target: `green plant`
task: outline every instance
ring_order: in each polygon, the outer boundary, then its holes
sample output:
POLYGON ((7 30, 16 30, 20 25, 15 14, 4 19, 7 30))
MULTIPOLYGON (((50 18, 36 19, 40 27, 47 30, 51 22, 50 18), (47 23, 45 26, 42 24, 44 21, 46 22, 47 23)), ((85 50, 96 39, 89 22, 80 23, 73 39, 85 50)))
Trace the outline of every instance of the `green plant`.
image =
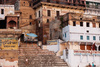
POLYGON ((60 30, 63 26, 63 17, 60 18, 61 23, 60 26, 60 30))

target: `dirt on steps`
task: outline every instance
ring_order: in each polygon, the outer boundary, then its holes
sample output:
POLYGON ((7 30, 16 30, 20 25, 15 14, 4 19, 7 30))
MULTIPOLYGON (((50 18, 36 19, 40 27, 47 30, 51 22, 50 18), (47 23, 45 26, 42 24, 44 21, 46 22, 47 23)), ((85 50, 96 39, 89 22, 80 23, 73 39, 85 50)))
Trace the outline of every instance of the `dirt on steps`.
POLYGON ((20 67, 68 67, 68 64, 58 57, 56 56, 54 52, 46 50, 44 50, 37 46, 37 44, 33 45, 35 44, 27 44, 27 46, 25 45, 21 45, 21 47, 19 49, 18 65, 20 67), (28 61, 25 60, 28 59, 28 61))

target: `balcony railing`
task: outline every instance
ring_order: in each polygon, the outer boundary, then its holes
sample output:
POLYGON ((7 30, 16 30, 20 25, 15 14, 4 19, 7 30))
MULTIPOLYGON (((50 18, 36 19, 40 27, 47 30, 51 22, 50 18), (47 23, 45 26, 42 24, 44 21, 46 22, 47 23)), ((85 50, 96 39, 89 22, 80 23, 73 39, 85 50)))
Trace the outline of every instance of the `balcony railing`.
POLYGON ((85 3, 76 3, 78 2, 74 3, 65 1, 59 0, 36 0, 34 1, 33 2, 33 6, 39 3, 40 2, 45 2, 52 3, 61 4, 74 6, 78 6, 85 7, 85 3))
POLYGON ((99 55, 100 57, 100 51, 87 50, 74 50, 74 54, 79 55, 99 55))
POLYGON ((100 9, 100 7, 95 5, 86 5, 87 8, 91 8, 100 9))

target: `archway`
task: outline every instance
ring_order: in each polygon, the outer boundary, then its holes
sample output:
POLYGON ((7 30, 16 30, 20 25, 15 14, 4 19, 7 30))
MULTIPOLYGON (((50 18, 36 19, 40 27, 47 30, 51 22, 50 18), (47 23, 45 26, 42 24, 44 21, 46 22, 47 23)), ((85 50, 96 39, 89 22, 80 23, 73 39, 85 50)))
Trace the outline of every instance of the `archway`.
POLYGON ((6 29, 6 20, 0 20, 0 29, 6 29))
POLYGON ((12 29, 16 28, 16 22, 14 21, 10 21, 8 24, 8 28, 12 29))
POLYGON ((97 46, 95 44, 95 49, 97 52, 97 46))
POLYGON ((100 50, 100 45, 99 47, 99 52, 100 50))

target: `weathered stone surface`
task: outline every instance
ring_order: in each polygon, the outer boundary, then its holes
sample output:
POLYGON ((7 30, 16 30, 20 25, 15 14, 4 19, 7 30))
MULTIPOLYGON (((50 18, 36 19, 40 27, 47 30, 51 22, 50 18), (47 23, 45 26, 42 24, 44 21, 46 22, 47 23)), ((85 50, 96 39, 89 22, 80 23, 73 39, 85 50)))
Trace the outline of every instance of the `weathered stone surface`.
POLYGON ((67 63, 65 62, 55 55, 55 53, 47 50, 43 50, 36 45, 31 46, 33 45, 32 44, 28 45, 27 44, 27 48, 25 45, 26 44, 22 45, 19 49, 19 56, 18 60, 19 58, 18 63, 19 67, 68 67, 67 63), (26 57, 28 60, 28 64, 26 64, 25 59, 26 61, 26 57))

